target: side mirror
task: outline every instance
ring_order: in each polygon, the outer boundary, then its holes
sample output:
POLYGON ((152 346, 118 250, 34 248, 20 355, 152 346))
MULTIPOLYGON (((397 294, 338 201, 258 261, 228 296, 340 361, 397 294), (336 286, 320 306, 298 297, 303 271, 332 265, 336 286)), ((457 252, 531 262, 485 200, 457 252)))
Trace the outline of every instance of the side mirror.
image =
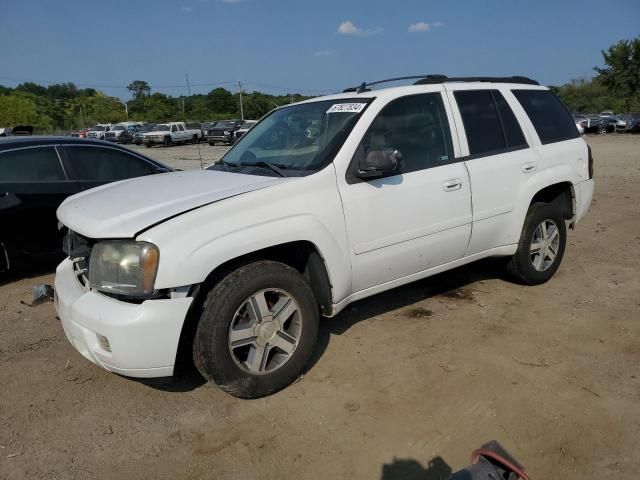
POLYGON ((369 150, 364 158, 360 158, 357 176, 364 179, 381 177, 389 174, 401 169, 402 165, 402 155, 400 151, 395 149, 383 149, 381 150, 369 150))

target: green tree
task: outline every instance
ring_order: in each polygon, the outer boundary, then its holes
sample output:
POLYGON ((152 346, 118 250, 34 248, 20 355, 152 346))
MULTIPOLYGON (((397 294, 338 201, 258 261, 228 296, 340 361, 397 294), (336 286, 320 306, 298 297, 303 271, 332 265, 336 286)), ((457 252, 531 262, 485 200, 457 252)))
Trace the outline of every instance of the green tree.
POLYGON ((616 97, 623 99, 625 111, 630 112, 632 103, 640 97, 640 37, 630 40, 622 40, 616 44, 611 46, 607 51, 602 51, 606 68, 595 68, 603 85, 616 97))
POLYGON ((146 96, 150 96, 151 88, 146 81, 139 80, 135 80, 129 84, 127 88, 133 95, 134 99, 138 99, 146 96))
POLYGON ((55 125, 51 118, 38 112, 36 102, 29 96, 24 94, 16 93, 16 94, 0 96, 0 126, 32 125, 37 129, 51 128, 55 125))

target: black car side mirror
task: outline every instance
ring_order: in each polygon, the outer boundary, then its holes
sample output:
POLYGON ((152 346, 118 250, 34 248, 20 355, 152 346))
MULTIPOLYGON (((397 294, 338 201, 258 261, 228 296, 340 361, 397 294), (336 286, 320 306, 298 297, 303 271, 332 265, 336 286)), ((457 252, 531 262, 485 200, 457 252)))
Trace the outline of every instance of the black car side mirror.
POLYGON ((364 157, 359 160, 359 168, 356 176, 365 179, 381 177, 388 175, 401 169, 402 165, 402 155, 400 151, 395 149, 382 149, 378 150, 369 150, 364 157))

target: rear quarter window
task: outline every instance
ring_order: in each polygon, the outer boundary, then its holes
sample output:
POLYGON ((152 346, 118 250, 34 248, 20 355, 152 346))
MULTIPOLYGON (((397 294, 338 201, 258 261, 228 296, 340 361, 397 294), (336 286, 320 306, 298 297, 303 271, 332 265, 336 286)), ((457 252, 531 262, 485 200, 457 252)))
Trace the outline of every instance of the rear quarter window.
POLYGON ((512 92, 520 103, 530 119, 539 137, 542 144, 548 144, 567 140, 579 137, 579 133, 571 116, 566 108, 556 96, 551 91, 545 90, 513 90, 512 92))

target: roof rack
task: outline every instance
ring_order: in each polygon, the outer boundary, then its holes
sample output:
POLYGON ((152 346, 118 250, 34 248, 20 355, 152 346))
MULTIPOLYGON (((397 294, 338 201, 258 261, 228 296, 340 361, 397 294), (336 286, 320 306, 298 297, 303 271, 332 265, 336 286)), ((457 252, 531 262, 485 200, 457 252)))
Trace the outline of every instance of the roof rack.
POLYGON ((448 82, 481 82, 504 83, 513 83, 533 85, 539 85, 538 81, 522 76, 498 77, 448 77, 444 75, 431 75, 415 82, 414 85, 434 84, 448 82), (441 77, 439 78, 432 78, 434 77, 441 77))
POLYGON ((428 75, 418 75, 392 78, 388 79, 371 82, 363 82, 357 87, 351 87, 343 90, 343 94, 353 92, 360 93, 372 90, 369 87, 374 85, 404 80, 413 80, 418 79, 413 85, 438 84, 448 82, 482 82, 505 83, 516 83, 534 85, 539 85, 538 81, 522 76, 500 77, 450 77, 440 74, 430 74, 428 75))

